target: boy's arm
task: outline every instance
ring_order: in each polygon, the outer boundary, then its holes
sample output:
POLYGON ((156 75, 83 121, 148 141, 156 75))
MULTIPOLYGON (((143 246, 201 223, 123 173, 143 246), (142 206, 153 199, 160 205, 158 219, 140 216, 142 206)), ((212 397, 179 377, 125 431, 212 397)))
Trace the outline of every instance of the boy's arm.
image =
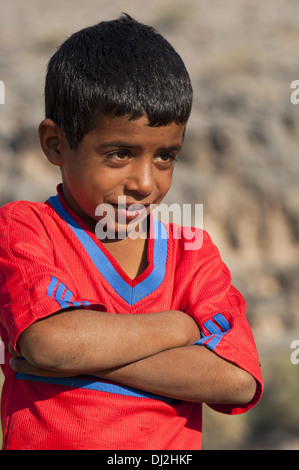
MULTIPOLYGON (((201 346, 187 346, 183 347, 167 350, 133 363, 106 371, 93 371, 92 375, 108 380, 114 381, 124 385, 137 388, 152 393, 175 399, 194 402, 203 402, 211 404, 247 404, 253 399, 256 391, 256 381, 250 374, 201 346)), ((51 371, 35 367, 27 361, 12 358, 11 365, 16 372, 46 376, 70 376, 75 374, 67 371, 51 371)), ((76 371, 80 373, 85 371, 76 371)))
POLYGON ((118 314, 88 310, 74 309, 56 313, 33 323, 21 333, 18 342, 18 346, 23 356, 32 364, 38 367, 57 370, 74 371, 82 370, 87 371, 112 369, 151 356, 165 350, 191 344, 200 338, 200 333, 197 325, 193 319, 184 313, 177 311, 169 311, 134 315, 118 314))
POLYGON ((256 390, 256 381, 248 372, 227 361, 204 347, 194 345, 164 351, 155 355, 117 369, 93 374, 105 379, 115 381, 128 386, 139 388, 145 391, 175 399, 194 402, 230 404, 242 404, 249 403, 254 397, 256 390))

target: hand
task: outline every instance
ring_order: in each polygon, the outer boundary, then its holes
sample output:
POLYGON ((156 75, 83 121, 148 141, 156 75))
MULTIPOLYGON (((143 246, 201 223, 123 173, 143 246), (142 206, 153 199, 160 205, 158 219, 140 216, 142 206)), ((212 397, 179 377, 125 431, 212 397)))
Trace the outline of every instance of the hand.
POLYGON ((10 342, 8 347, 9 351, 12 356, 9 362, 12 369, 16 372, 20 373, 40 376, 47 377, 71 377, 79 374, 72 372, 61 372, 40 368, 34 366, 25 359, 21 354, 14 350, 10 342))
POLYGON ((11 343, 12 342, 9 342, 8 349, 11 355, 15 357, 22 357, 22 354, 17 352, 18 351, 15 351, 11 343))

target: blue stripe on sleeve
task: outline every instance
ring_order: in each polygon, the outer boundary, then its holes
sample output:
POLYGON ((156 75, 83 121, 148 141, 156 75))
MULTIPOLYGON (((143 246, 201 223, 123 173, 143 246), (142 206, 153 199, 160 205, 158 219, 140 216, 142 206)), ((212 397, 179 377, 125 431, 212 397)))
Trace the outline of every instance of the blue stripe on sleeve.
POLYGON ((210 350, 214 351, 217 346, 226 334, 230 329, 230 324, 220 312, 211 319, 204 323, 204 327, 210 334, 205 337, 201 329, 202 338, 193 344, 195 345, 202 345, 206 346, 210 350), (214 323, 215 321, 219 326, 219 327, 214 323), (221 326, 222 330, 219 328, 221 326))

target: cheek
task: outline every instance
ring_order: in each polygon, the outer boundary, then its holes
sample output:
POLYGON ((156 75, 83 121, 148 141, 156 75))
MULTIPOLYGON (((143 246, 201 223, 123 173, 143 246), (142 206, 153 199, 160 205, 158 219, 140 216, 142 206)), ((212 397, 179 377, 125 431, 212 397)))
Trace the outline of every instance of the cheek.
POLYGON ((86 166, 82 165, 77 165, 67 169, 68 171, 65 172, 65 179, 71 184, 73 189, 77 191, 80 191, 87 194, 96 196, 98 192, 100 192, 106 188, 109 183, 109 179, 108 175, 103 174, 100 168, 86 166))
POLYGON ((171 186, 172 182, 172 180, 173 170, 162 173, 162 174, 159 175, 158 184, 159 185, 157 185, 161 194, 164 197, 167 193, 171 186))

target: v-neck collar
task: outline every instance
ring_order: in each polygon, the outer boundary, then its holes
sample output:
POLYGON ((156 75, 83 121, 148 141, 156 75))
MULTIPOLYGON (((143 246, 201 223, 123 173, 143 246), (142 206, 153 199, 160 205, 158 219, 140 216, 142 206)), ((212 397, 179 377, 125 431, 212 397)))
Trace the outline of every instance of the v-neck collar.
POLYGON ((163 223, 153 218, 152 213, 150 216, 150 225, 148 245, 148 265, 144 272, 134 279, 130 279, 115 259, 96 236, 85 223, 67 204, 62 194, 61 185, 57 187, 57 195, 49 198, 48 202, 67 224, 82 245, 90 259, 101 274, 118 295, 129 305, 134 305, 159 287, 163 281, 165 274, 167 255, 167 246, 168 244, 166 227, 163 223))

